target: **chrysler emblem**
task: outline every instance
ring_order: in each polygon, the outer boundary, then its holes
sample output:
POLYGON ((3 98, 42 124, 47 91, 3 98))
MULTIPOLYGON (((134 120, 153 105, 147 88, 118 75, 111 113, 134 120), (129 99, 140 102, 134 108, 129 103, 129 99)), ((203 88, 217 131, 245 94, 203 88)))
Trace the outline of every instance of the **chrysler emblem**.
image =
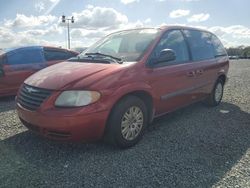
POLYGON ((37 92, 37 90, 30 87, 25 87, 28 92, 31 93, 37 92))

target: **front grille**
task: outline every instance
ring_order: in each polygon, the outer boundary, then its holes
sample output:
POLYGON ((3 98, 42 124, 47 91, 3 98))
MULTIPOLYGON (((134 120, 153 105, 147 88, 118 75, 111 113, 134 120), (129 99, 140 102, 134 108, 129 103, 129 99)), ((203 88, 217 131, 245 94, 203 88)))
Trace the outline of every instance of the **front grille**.
POLYGON ((51 95, 52 91, 35 87, 24 84, 21 89, 17 100, 20 105, 29 110, 33 111, 37 110, 44 101, 51 95))

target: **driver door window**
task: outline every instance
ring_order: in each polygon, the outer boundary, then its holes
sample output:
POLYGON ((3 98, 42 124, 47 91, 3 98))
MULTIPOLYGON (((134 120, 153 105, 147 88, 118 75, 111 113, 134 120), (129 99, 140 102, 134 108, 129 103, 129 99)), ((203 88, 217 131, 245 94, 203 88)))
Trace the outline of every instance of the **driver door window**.
POLYGON ((4 65, 6 64, 7 60, 6 55, 2 55, 1 57, 0 55, 0 78, 4 76, 4 65))
POLYGON ((170 49, 174 51, 176 56, 176 59, 173 61, 164 63, 160 63, 160 65, 165 64, 177 64, 189 61, 189 55, 187 45, 181 31, 177 30, 171 30, 173 31, 166 32, 163 36, 160 41, 157 45, 151 57, 151 60, 153 60, 152 64, 153 63, 157 62, 157 58, 159 58, 160 52, 164 49, 170 49))
POLYGON ((10 65, 20 66, 23 65, 39 64, 43 62, 44 62, 41 50, 39 49, 33 49, 29 50, 19 50, 18 52, 8 55, 8 59, 7 64, 10 65))

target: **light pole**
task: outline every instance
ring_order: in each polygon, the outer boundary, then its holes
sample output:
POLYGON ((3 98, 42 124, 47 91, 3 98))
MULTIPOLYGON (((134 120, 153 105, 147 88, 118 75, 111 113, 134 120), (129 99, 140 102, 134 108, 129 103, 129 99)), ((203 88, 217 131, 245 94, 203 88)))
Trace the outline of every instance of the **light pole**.
POLYGON ((70 18, 66 18, 66 16, 64 15, 62 15, 62 23, 63 23, 67 22, 68 36, 68 49, 70 49, 70 29, 69 25, 70 23, 74 23, 74 17, 73 16, 70 18))

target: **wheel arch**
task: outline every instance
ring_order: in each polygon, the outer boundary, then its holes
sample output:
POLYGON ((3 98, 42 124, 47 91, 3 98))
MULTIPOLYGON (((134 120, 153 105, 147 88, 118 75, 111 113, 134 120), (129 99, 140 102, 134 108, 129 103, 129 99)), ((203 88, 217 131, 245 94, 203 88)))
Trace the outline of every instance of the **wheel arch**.
POLYGON ((109 132, 108 131, 110 127, 108 126, 112 125, 110 123, 112 115, 116 106, 120 101, 129 96, 133 96, 137 97, 143 101, 146 106, 146 108, 148 111, 148 123, 152 122, 153 118, 154 106, 153 102, 153 98, 151 94, 149 92, 142 89, 143 90, 137 90, 129 91, 118 97, 113 104, 108 116, 104 130, 104 134, 103 135, 104 140, 109 140, 108 137, 109 132))
POLYGON ((113 104, 108 117, 108 122, 115 106, 118 103, 126 97, 130 96, 134 96, 137 97, 143 101, 146 106, 148 114, 148 123, 152 122, 153 119, 154 107, 153 97, 151 93, 145 90, 141 89, 139 90, 135 90, 129 91, 120 96, 115 100, 114 104, 113 104))
POLYGON ((126 94, 119 99, 119 101, 123 99, 124 97, 131 96, 135 96, 142 100, 146 106, 148 114, 148 118, 149 122, 151 122, 153 117, 153 108, 154 110, 153 97, 152 98, 151 94, 144 90, 136 90, 138 91, 133 91, 126 94))
POLYGON ((218 76, 217 80, 221 79, 219 80, 223 81, 224 85, 226 82, 227 78, 225 74, 222 74, 218 76))

